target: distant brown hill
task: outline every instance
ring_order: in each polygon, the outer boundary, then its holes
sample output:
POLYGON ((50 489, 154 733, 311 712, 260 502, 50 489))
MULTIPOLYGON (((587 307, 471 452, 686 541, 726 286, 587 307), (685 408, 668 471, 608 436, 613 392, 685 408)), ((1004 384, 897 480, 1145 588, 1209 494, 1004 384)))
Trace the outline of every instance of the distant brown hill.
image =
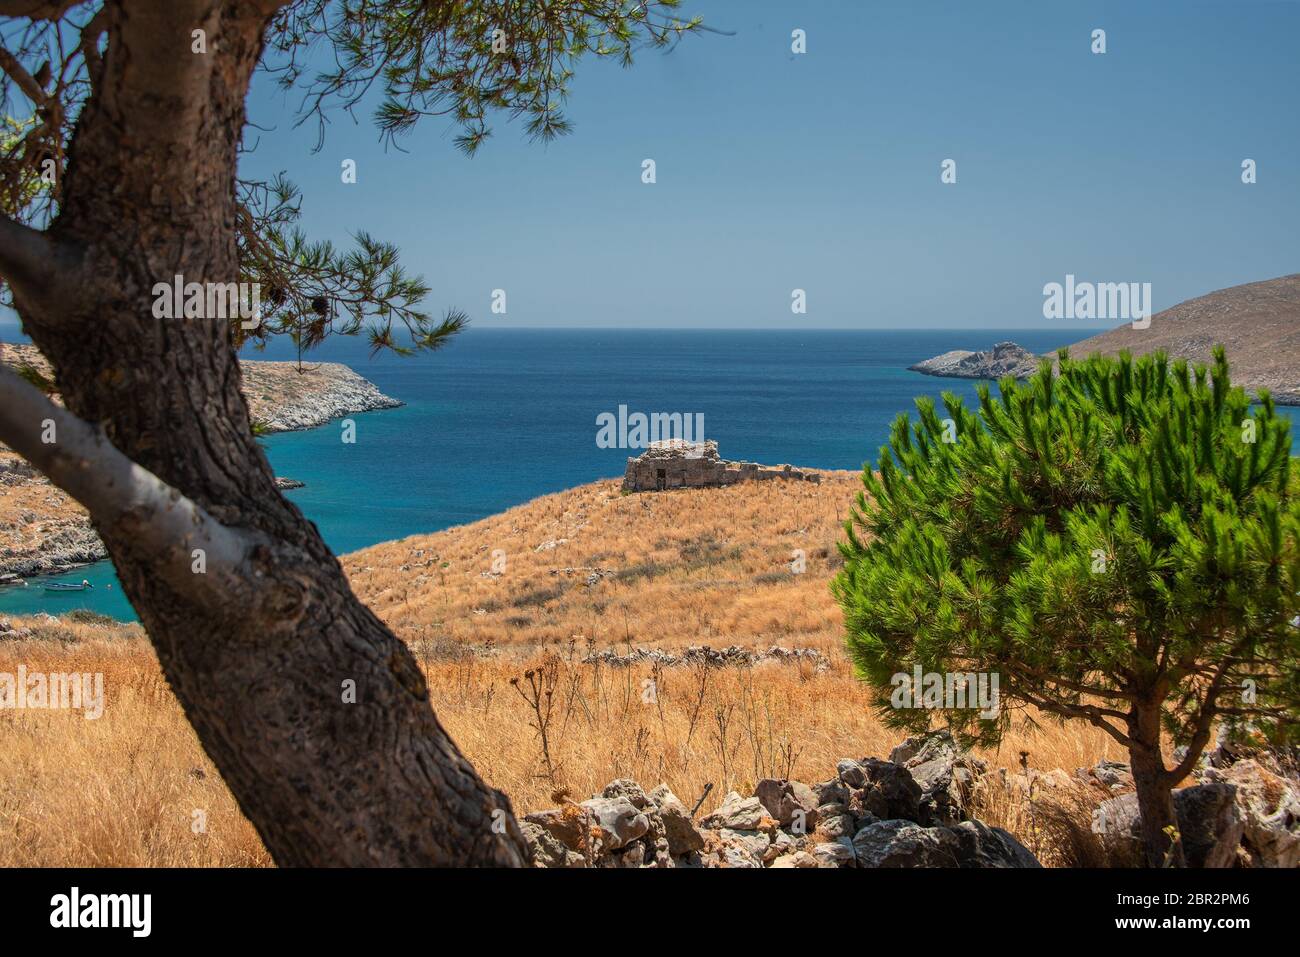
POLYGON ((1214 344, 1224 344, 1235 382, 1252 393, 1266 387, 1279 404, 1300 405, 1300 273, 1283 277, 1226 288, 1181 303, 1154 315, 1148 329, 1133 329, 1130 323, 1069 346, 1071 358, 1081 358, 1094 352, 1112 356, 1125 349, 1136 355, 1162 350, 1172 357, 1209 363, 1214 344))

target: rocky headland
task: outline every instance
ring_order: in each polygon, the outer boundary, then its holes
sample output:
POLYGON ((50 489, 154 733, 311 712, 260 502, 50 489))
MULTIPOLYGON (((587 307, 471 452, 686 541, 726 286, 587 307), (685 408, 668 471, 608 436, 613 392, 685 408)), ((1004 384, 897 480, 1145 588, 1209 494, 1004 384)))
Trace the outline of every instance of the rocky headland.
POLYGON ((249 403, 252 420, 263 432, 294 431, 315 428, 341 417, 356 413, 400 407, 403 403, 380 392, 375 385, 346 366, 338 363, 311 364, 300 374, 296 363, 246 360, 241 363, 244 394, 249 403))
POLYGON ((1213 346, 1221 344, 1226 350, 1234 383, 1253 393, 1266 388, 1278 404, 1300 405, 1300 273, 1269 280, 1230 287, 1182 302, 1151 317, 1149 329, 1134 329, 1130 323, 1070 345, 1070 357, 1077 359, 1095 353, 1112 356, 1123 350, 1139 355, 1157 351, 1195 363, 1211 364, 1213 346))
MULTIPOLYGON (((382 393, 370 382, 346 366, 338 363, 307 363, 300 373, 298 363, 282 361, 242 360, 243 392, 249 405, 250 419, 259 431, 268 433, 311 429, 348 414, 399 407, 401 402, 382 393)), ((57 400, 57 385, 50 362, 32 345, 0 343, 0 362, 16 369, 29 368, 56 389, 54 394, 57 400)))
MULTIPOLYGON (((58 573, 108 557, 84 510, 27 463, 0 444, 0 585, 33 575, 58 573)), ((373 384, 344 365, 333 363, 308 364, 300 374, 295 362, 242 361, 243 390, 255 429, 268 433, 314 428, 344 415, 399 406, 403 403, 380 392, 373 384)), ((59 397, 52 367, 33 345, 0 343, 0 361, 51 389, 56 402, 59 397)), ((281 490, 303 487, 303 483, 283 476, 275 481, 281 490)))
MULTIPOLYGON (((1226 348, 1234 383, 1254 394, 1266 388, 1279 405, 1300 405, 1300 273, 1274 279, 1225 288, 1181 303, 1152 316, 1146 328, 1134 328, 1131 322, 1068 346, 1071 358, 1080 359, 1094 353, 1111 356, 1125 350, 1137 356, 1158 351, 1195 363, 1211 364, 1213 348, 1221 344, 1226 348)), ((994 380, 1007 375, 1023 379, 1035 373, 1042 358, 1056 359, 1054 353, 1041 357, 1008 340, 983 351, 954 350, 909 366, 910 370, 937 376, 994 380)))

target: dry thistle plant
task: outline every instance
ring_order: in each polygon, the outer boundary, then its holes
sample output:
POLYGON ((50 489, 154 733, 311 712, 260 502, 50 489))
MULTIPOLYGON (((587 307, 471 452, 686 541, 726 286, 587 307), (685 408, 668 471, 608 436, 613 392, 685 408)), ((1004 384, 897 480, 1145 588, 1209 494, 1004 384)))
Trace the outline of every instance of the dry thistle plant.
POLYGON ((553 760, 550 739, 550 728, 554 710, 554 695, 559 679, 560 658, 551 653, 547 653, 539 666, 529 669, 524 673, 523 682, 517 677, 511 679, 511 684, 533 711, 531 724, 538 734, 547 777, 552 787, 557 787, 557 766, 553 760))

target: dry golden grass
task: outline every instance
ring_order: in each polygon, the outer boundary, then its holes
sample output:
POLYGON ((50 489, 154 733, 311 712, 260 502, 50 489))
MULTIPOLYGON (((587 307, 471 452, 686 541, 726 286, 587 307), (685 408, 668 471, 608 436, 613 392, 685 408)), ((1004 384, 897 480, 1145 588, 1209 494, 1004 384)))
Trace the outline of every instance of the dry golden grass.
MULTIPOLYGON (((580 801, 614 779, 627 776, 649 787, 665 781, 689 807, 713 784, 703 808, 712 809, 729 789, 748 794, 762 777, 785 777, 812 783, 832 778, 839 758, 886 757, 903 735, 883 726, 872 710, 870 696, 841 657, 820 674, 806 663, 765 662, 753 668, 678 666, 655 669, 647 665, 620 668, 580 664, 581 648, 516 658, 508 655, 424 660, 435 708, 450 733, 486 778, 510 795, 517 810, 530 811, 557 804, 551 793, 558 786, 580 801), (544 684, 554 691, 548 725, 549 765, 541 741, 538 712, 519 691, 531 692, 527 681, 511 684, 525 669, 551 671, 544 684)), ((1030 768, 1086 768, 1104 757, 1124 759, 1116 744, 1095 728, 1072 724, 1037 731, 1018 726, 997 751, 978 752, 993 767, 1019 771, 1019 752, 1028 750, 1030 768)), ((1046 842, 1031 835, 1027 802, 1018 788, 1001 795, 991 786, 983 817, 1047 851, 1046 842)))
MULTIPOLYGON (((901 736, 881 726, 840 650, 838 611, 828 592, 838 525, 857 481, 842 473, 829 475, 821 486, 779 483, 621 497, 614 483, 598 483, 542 499, 473 525, 369 549, 344 559, 357 589, 410 645, 428 678, 433 705, 442 723, 486 779, 509 794, 518 813, 556 805, 558 789, 580 801, 616 777, 631 777, 649 787, 665 782, 690 805, 712 784, 704 809, 713 808, 730 788, 744 792, 766 775, 825 781, 840 757, 886 756, 901 736), (830 666, 819 673, 808 661, 710 669, 693 666, 617 668, 580 662, 588 649, 630 643, 670 648, 699 643, 815 647, 828 657, 830 666), (542 719, 520 691, 532 693, 527 671, 542 685, 542 719), (615 571, 589 587, 578 565, 615 571), (794 548, 805 549, 807 572, 789 573, 794 548), (506 571, 491 577, 492 549, 506 552, 506 571)), ((160 675, 151 647, 137 628, 25 621, 35 639, 0 643, 0 670, 104 671, 107 701, 104 717, 93 721, 68 713, 0 711, 0 865, 263 865, 270 861, 202 751, 160 675), (194 810, 207 813, 206 833, 192 832, 194 810)), ((1017 729, 988 761, 1017 771, 1020 750, 1028 750, 1030 767, 1072 769, 1123 755, 1100 731, 1072 724, 1036 734, 1017 729)), ((994 787, 981 815, 1012 830, 1051 864, 1071 860, 1017 790, 994 787)))
POLYGON ((597 482, 541 498, 473 524, 378 545, 343 558, 355 588, 378 614, 401 633, 458 646, 565 643, 575 635, 607 645, 629 642, 650 647, 677 648, 692 644, 838 647, 840 620, 827 584, 841 562, 834 544, 860 481, 852 472, 826 472, 821 484, 781 481, 623 496, 616 481, 597 482), (806 572, 796 575, 791 570, 796 548, 805 552, 806 572), (493 573, 494 560, 504 557, 504 572, 493 573))
POLYGON ((76 711, 0 710, 0 866, 195 866, 270 865, 269 857, 205 754, 161 674, 151 648, 138 626, 99 627, 33 619, 15 619, 13 623, 34 629, 36 640, 0 642, 0 672, 15 673, 19 662, 31 671, 104 673, 105 703, 103 715, 93 720, 76 711), (195 810, 206 813, 206 833, 195 833, 195 810))

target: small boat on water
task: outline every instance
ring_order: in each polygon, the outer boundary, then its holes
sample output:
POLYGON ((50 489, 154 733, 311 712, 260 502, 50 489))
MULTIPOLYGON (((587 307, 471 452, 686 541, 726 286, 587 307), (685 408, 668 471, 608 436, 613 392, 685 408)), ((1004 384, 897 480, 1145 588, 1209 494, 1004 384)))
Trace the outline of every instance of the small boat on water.
POLYGON ((82 591, 94 588, 86 579, 80 583, 45 583, 44 590, 51 592, 67 592, 82 591))

